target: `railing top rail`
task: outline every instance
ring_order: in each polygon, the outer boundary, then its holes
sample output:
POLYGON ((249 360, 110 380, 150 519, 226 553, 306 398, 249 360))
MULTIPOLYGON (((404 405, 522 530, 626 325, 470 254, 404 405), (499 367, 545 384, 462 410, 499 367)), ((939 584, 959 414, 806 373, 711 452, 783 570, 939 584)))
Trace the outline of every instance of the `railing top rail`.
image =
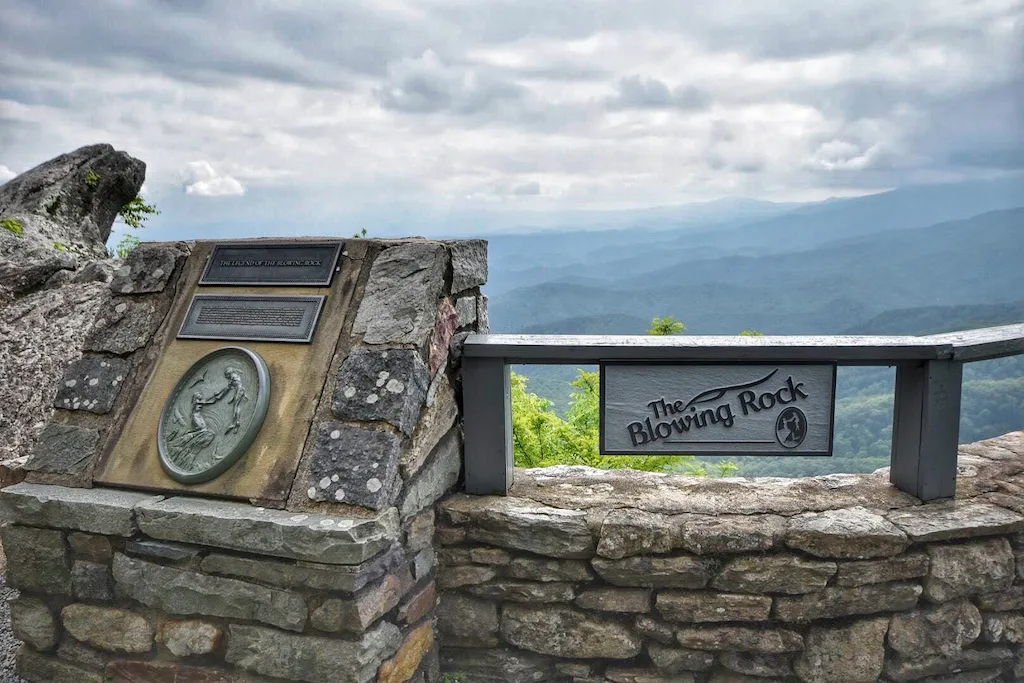
POLYGON ((834 361, 853 364, 883 364, 912 361, 943 360, 973 361, 1024 353, 1024 323, 930 336, 688 336, 616 335, 535 335, 473 334, 465 342, 464 353, 467 357, 504 359, 510 363, 591 363, 619 360, 644 361, 834 361))

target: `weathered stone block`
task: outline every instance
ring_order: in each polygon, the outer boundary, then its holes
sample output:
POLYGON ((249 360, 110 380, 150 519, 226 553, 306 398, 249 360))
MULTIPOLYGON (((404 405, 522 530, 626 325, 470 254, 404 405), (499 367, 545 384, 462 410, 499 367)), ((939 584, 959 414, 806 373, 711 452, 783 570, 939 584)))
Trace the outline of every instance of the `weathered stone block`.
POLYGON ((406 569, 403 576, 390 574, 351 597, 340 599, 330 598, 324 601, 311 615, 311 625, 322 632, 335 632, 344 631, 348 633, 361 634, 390 611, 396 607, 412 581, 406 569))
POLYGON ((985 503, 959 502, 933 504, 890 513, 889 519, 906 532, 914 542, 930 542, 1018 532, 1024 530, 1024 517, 1001 507, 985 503))
POLYGON ((105 608, 81 604, 72 604, 63 608, 61 615, 63 626, 68 633, 77 640, 102 650, 110 652, 143 653, 151 650, 153 642, 153 629, 145 618, 126 610, 105 608))
POLYGON ((102 535, 74 532, 68 534, 67 539, 70 547, 76 558, 100 563, 109 562, 113 555, 113 551, 109 539, 102 535))
POLYGON ((981 636, 986 642, 995 643, 1006 643, 1019 644, 1024 643, 1024 614, 1003 613, 985 614, 981 630, 981 636))
POLYGON ((739 557, 727 562, 711 582, 713 588, 724 591, 747 593, 779 593, 795 595, 813 592, 822 589, 837 571, 837 566, 835 562, 805 559, 797 555, 789 554, 779 554, 764 556, 749 556, 739 557))
POLYGON ((681 516, 678 521, 682 547, 696 554, 729 554, 767 551, 779 544, 784 536, 786 528, 786 519, 775 515, 759 515, 755 516, 723 514, 719 516, 689 515, 681 516))
POLYGON ((797 632, 787 629, 732 626, 714 626, 710 627, 691 627, 679 629, 676 634, 677 641, 684 647, 702 650, 719 651, 733 651, 772 654, 801 651, 804 646, 803 637, 797 632))
POLYGON ((113 599, 113 593, 110 572, 108 565, 84 561, 74 561, 72 568, 72 577, 73 593, 75 597, 81 600, 108 601, 113 599))
POLYGON ((7 526, 0 529, 0 535, 7 559, 7 580, 10 585, 16 588, 52 594, 71 595, 72 587, 69 559, 63 535, 60 531, 39 529, 17 526, 7 526))
POLYGON ((982 619, 979 609, 966 599, 949 602, 937 607, 918 609, 908 613, 893 615, 889 629, 888 641, 891 648, 905 657, 910 658, 937 654, 952 656, 977 639, 981 631, 982 619))
POLYGON ((410 444, 402 450, 400 458, 400 472, 403 479, 408 479, 421 469, 441 438, 454 426, 459 410, 454 391, 446 373, 437 373, 427 392, 426 407, 421 414, 410 444))
POLYGON ((77 640, 66 633, 61 638, 56 653, 57 657, 77 666, 94 671, 102 671, 106 666, 111 654, 99 650, 89 646, 77 640))
POLYGON ((138 557, 166 560, 176 564, 188 564, 199 556, 200 548, 190 545, 143 539, 141 540, 127 540, 125 544, 125 554, 138 557))
POLYGON ((821 626, 812 628, 806 638, 804 651, 794 662, 794 672, 804 683, 874 683, 881 674, 885 657, 884 641, 888 624, 888 618, 876 618, 856 622, 845 626, 821 626))
POLYGON ((494 580, 482 584, 469 586, 467 590, 473 596, 501 601, 528 603, 544 603, 571 602, 575 596, 575 591, 572 584, 549 582, 533 582, 517 580, 494 580))
POLYGON ((344 518, 257 508, 246 504, 193 498, 177 497, 154 503, 140 504, 136 509, 140 529, 150 537, 329 564, 360 565, 398 540, 398 515, 390 512, 367 518, 344 518))
POLYGON ((476 296, 469 296, 460 298, 455 301, 455 308, 458 318, 458 327, 461 328, 471 326, 477 321, 477 300, 476 296))
POLYGON ((661 672, 669 674, 677 674, 683 672, 694 672, 709 671, 714 664, 715 658, 714 653, 702 650, 685 649, 676 647, 666 647, 657 643, 650 643, 646 649, 652 662, 661 672))
POLYGON ((454 495, 441 504, 442 513, 456 525, 465 525, 468 539, 480 542, 557 558, 574 559, 588 559, 594 555, 595 543, 586 523, 584 511, 553 508, 524 499, 509 497, 499 499, 454 495))
POLYGON ((927 548, 930 561, 930 570, 924 582, 924 593, 926 598, 933 602, 944 602, 958 597, 997 592, 1008 589, 1012 583, 1015 575, 1014 558, 1007 539, 1000 538, 955 545, 934 545, 927 548))
POLYGON ((499 642, 498 632, 499 628, 497 604, 453 592, 442 593, 437 612, 438 627, 443 645, 455 647, 496 647, 499 642))
POLYGON ((70 410, 83 410, 99 414, 109 413, 131 368, 130 360, 86 356, 68 365, 58 385, 53 404, 55 408, 70 410))
POLYGON ((459 565, 461 566, 445 566, 438 571, 437 582, 442 589, 448 589, 481 584, 494 579, 498 573, 493 566, 459 565))
POLYGON ((158 625, 156 636, 156 642, 162 644, 174 655, 180 657, 209 654, 216 649, 223 635, 223 631, 218 625, 200 620, 163 620, 158 625))
POLYGON ((614 683, 694 683, 694 673, 684 672, 666 676, 655 670, 633 667, 610 667, 605 671, 603 679, 614 683))
POLYGON ((676 643, 674 626, 661 621, 648 615, 639 615, 634 622, 634 627, 636 631, 646 638, 655 641, 664 645, 672 645, 676 643))
POLYGON ((513 558, 505 567, 506 572, 511 578, 529 579, 537 581, 589 581, 594 578, 594 574, 589 564, 579 560, 554 560, 534 558, 513 558))
POLYGON ((378 683, 407 683, 416 673, 421 663, 434 644, 434 636, 433 625, 428 622, 412 630, 408 635, 396 654, 380 666, 377 679, 378 683))
POLYGON ((666 591, 658 594, 656 601, 656 610, 667 620, 679 623, 699 622, 746 621, 767 621, 772 605, 772 598, 764 596, 719 593, 700 591, 691 592, 673 591, 666 591))
POLYGON ((646 589, 610 588, 591 588, 583 591, 576 599, 575 604, 581 608, 602 611, 625 613, 646 613, 650 611, 651 605, 651 591, 646 589))
POLYGON ((122 265, 115 273, 110 285, 111 291, 117 294, 136 294, 162 292, 166 286, 178 261, 188 255, 180 249, 168 244, 149 244, 143 243, 131 252, 122 265))
POLYGON ((291 630, 302 631, 308 617, 306 603, 300 595, 282 590, 268 588, 232 579, 215 577, 141 561, 119 553, 114 556, 113 573, 118 593, 155 609, 178 615, 202 615, 258 621, 291 630))
POLYGON ((508 604, 503 608, 501 616, 501 633, 508 642, 517 647, 542 654, 583 659, 595 658, 606 659, 629 659, 640 653, 643 642, 632 630, 616 620, 596 616, 564 606, 508 604))
POLYGON ((861 507, 799 514, 790 520, 785 542, 788 546, 819 557, 847 559, 864 559, 895 556, 903 552, 911 543, 906 535, 893 524, 877 513, 861 507))
POLYGON ((162 500, 162 496, 99 488, 86 489, 21 483, 0 491, 0 508, 5 519, 22 524, 77 530, 97 534, 120 536, 129 536, 136 532, 134 508, 143 503, 155 503, 162 500))
POLYGON ((703 588, 708 582, 710 575, 703 561, 699 557, 687 555, 670 557, 652 557, 638 556, 615 560, 596 558, 590 564, 605 581, 614 585, 661 588, 703 588))
POLYGON ((435 376, 448 365, 451 343, 459 324, 458 315, 450 299, 444 298, 438 308, 436 323, 431 333, 428 348, 428 370, 431 377, 435 376))
POLYGON ((378 510, 387 507, 397 482, 399 451, 399 439, 389 432, 335 422, 324 422, 318 426, 310 467, 310 476, 307 494, 309 500, 339 502, 378 510))
POLYGON ((85 472, 97 452, 100 436, 98 431, 88 428, 50 422, 40 434, 33 448, 31 457, 23 468, 28 471, 74 475, 85 472))
POLYGON ((110 663, 105 670, 107 678, 105 683, 252 683, 251 677, 234 673, 221 668, 193 666, 171 662, 149 661, 116 661, 110 663))
POLYGON ((432 546, 435 527, 434 523, 435 517, 433 508, 429 508, 414 516, 403 525, 403 530, 405 534, 405 546, 407 550, 414 552, 432 546))
POLYGON ((31 649, 22 647, 17 655, 16 674, 29 683, 54 683, 58 682, 91 683, 105 683, 102 675, 87 670, 52 657, 48 657, 31 649))
POLYGON ((975 599, 979 608, 988 611, 1001 611, 1020 610, 1024 609, 1024 585, 1015 585, 1004 591, 979 595, 975 599))
POLYGON ((447 259, 441 244, 426 242, 415 242, 390 247, 384 250, 373 263, 353 327, 353 334, 362 336, 365 344, 397 344, 406 343, 419 346, 425 343, 434 326, 438 301, 442 293, 447 259))
POLYGON ((393 547, 358 565, 329 565, 299 561, 295 563, 265 559, 258 559, 214 553, 208 555, 202 560, 201 569, 205 573, 249 579, 284 588, 302 588, 353 593, 387 573, 405 567, 405 557, 397 547, 393 547))
POLYGON ((84 351, 127 355, 145 346, 150 340, 158 322, 156 302, 150 299, 138 300, 131 297, 114 297, 103 303, 93 322, 84 343, 84 351))
POLYGON ((462 446, 459 429, 452 429, 438 443, 425 466, 410 480, 405 482, 402 497, 399 505, 401 517, 405 519, 431 506, 457 483, 462 467, 462 446))
POLYGON ((452 293, 456 294, 471 288, 486 284, 488 276, 488 243, 484 240, 459 240, 448 243, 451 253, 453 277, 452 286, 452 293))
POLYGON ((381 351, 369 349, 355 349, 340 366, 332 404, 332 412, 339 420, 376 421, 388 422, 408 436, 412 434, 424 404, 429 381, 426 365, 417 351, 408 349, 394 349, 381 351))
POLYGON ((436 584, 433 581, 405 598, 399 608, 397 615, 398 621, 403 624, 412 624, 417 622, 431 614, 437 604, 436 584))
POLYGON ((417 553, 413 560, 412 567, 413 575, 417 581, 420 581, 433 571, 436 566, 436 554, 432 548, 426 548, 417 553))
POLYGON ((883 584, 871 584, 855 587, 828 587, 816 593, 791 597, 776 597, 773 616, 781 621, 798 622, 852 615, 861 615, 912 609, 916 604, 922 590, 920 585, 904 582, 895 582, 883 584))
MULTIPOLYGON (((964 676, 963 672, 969 672, 1011 665, 1014 660, 1013 651, 1005 647, 966 649, 953 656, 934 655, 912 659, 891 658, 886 660, 884 668, 885 677, 898 683, 914 681, 932 676, 942 676, 956 673, 964 676)), ((953 683, 958 679, 953 679, 948 683, 953 683)))
POLYGON ((719 655, 719 661, 722 666, 734 672, 748 676, 754 676, 768 678, 786 678, 792 676, 792 665, 791 656, 785 655, 773 655, 738 652, 724 652, 719 655))
POLYGON ((840 586, 855 586, 873 583, 882 583, 917 578, 927 575, 929 563, 927 554, 923 552, 913 552, 901 556, 880 560, 857 561, 839 563, 836 584, 840 586))
POLYGON ((508 649, 485 649, 446 647, 441 653, 441 664, 444 671, 463 673, 468 677, 466 683, 536 683, 542 681, 556 680, 555 660, 530 653, 508 649))
POLYGON ((672 518, 635 509, 617 509, 611 511, 605 518, 601 526, 597 554, 610 559, 619 559, 629 556, 649 554, 668 553, 673 550, 675 533, 672 518))
POLYGON ((384 622, 355 641, 287 634, 273 629, 233 624, 229 626, 229 637, 226 661, 242 669, 264 675, 309 683, 368 683, 374 679, 381 662, 395 654, 401 643, 401 636, 397 626, 384 622))
POLYGON ((57 625, 53 614, 44 602, 36 598, 23 596, 9 601, 11 624, 14 636, 38 650, 44 651, 53 649, 57 645, 58 637, 57 625))

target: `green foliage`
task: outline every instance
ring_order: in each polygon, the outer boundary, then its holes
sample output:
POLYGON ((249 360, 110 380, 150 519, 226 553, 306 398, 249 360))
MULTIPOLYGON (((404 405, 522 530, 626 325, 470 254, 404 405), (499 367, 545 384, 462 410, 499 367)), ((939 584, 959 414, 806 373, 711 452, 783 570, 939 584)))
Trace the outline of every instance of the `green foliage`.
POLYGON ((143 227, 145 222, 150 215, 158 215, 160 212, 155 205, 148 204, 138 195, 123 206, 119 211, 118 215, 127 226, 134 229, 139 229, 143 227))
POLYGON ((358 232, 353 234, 353 238, 366 238, 368 234, 368 230, 364 227, 358 232))
POLYGON ((467 678, 466 674, 460 673, 447 673, 442 676, 441 683, 466 683, 468 679, 467 678))
POLYGON ((599 453, 599 373, 579 370, 577 379, 571 384, 577 391, 573 392, 567 416, 564 420, 554 412, 551 402, 528 391, 526 377, 512 372, 512 401, 513 447, 516 466, 531 468, 564 464, 589 466, 602 469, 636 469, 650 471, 664 471, 671 466, 682 464, 682 458, 663 456, 604 456, 599 453))
POLYGON ((764 336, 764 334, 758 331, 752 330, 744 330, 739 333, 739 336, 743 336, 756 337, 764 336))
POLYGON ((91 188, 95 188, 98 184, 101 177, 93 171, 89 170, 86 175, 85 182, 87 186, 91 188))
POLYGON ((646 334, 658 336, 669 336, 683 333, 687 329, 684 324, 670 315, 669 317, 659 318, 655 317, 652 321, 651 325, 646 334))
POLYGON ((3 229, 17 237, 22 237, 24 233, 24 226, 19 220, 12 218, 7 218, 0 220, 0 229, 3 229))
POLYGON ((61 252, 65 252, 69 251, 67 246, 60 242, 53 242, 53 247, 56 251, 61 252))
POLYGON ((115 250, 117 257, 121 259, 125 259, 137 248, 141 241, 137 236, 128 233, 118 244, 115 250))

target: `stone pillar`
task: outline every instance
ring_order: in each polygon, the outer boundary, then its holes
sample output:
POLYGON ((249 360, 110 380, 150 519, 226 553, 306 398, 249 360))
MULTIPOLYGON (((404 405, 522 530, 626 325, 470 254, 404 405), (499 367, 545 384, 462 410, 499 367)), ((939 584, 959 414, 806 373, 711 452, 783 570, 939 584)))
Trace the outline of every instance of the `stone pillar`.
POLYGON ((210 245, 143 245, 111 284, 111 294, 90 331, 86 355, 69 367, 53 401, 57 410, 29 458, 27 480, 0 491, 4 546, 9 549, 8 581, 22 593, 11 609, 15 632, 23 642, 18 671, 27 681, 209 681, 238 683, 269 679, 318 683, 434 683, 440 679, 435 619, 437 599, 434 539, 435 505, 458 485, 463 465, 459 368, 462 342, 469 333, 486 329, 486 242, 349 240, 340 273, 328 296, 349 297, 326 375, 302 378, 322 389, 295 459, 269 471, 286 495, 278 500, 239 500, 225 483, 215 499, 199 493, 206 490, 156 478, 149 471, 130 481, 131 461, 121 462, 115 474, 147 491, 112 486, 111 458, 119 457, 118 442, 159 367, 161 354, 178 332, 186 298, 194 289, 210 245))

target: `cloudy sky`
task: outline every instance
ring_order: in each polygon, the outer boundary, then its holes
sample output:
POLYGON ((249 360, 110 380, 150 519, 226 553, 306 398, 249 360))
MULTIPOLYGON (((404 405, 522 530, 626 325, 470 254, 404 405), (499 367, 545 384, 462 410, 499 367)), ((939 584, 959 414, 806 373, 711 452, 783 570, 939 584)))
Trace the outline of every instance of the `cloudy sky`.
POLYGON ((0 10, 0 180, 84 143, 109 142, 148 162, 147 194, 164 209, 159 225, 191 226, 227 221, 358 225, 444 222, 445 217, 665 205, 737 196, 797 201, 868 192, 907 184, 988 177, 1024 168, 1024 0, 365 0, 3 0, 0 10))

